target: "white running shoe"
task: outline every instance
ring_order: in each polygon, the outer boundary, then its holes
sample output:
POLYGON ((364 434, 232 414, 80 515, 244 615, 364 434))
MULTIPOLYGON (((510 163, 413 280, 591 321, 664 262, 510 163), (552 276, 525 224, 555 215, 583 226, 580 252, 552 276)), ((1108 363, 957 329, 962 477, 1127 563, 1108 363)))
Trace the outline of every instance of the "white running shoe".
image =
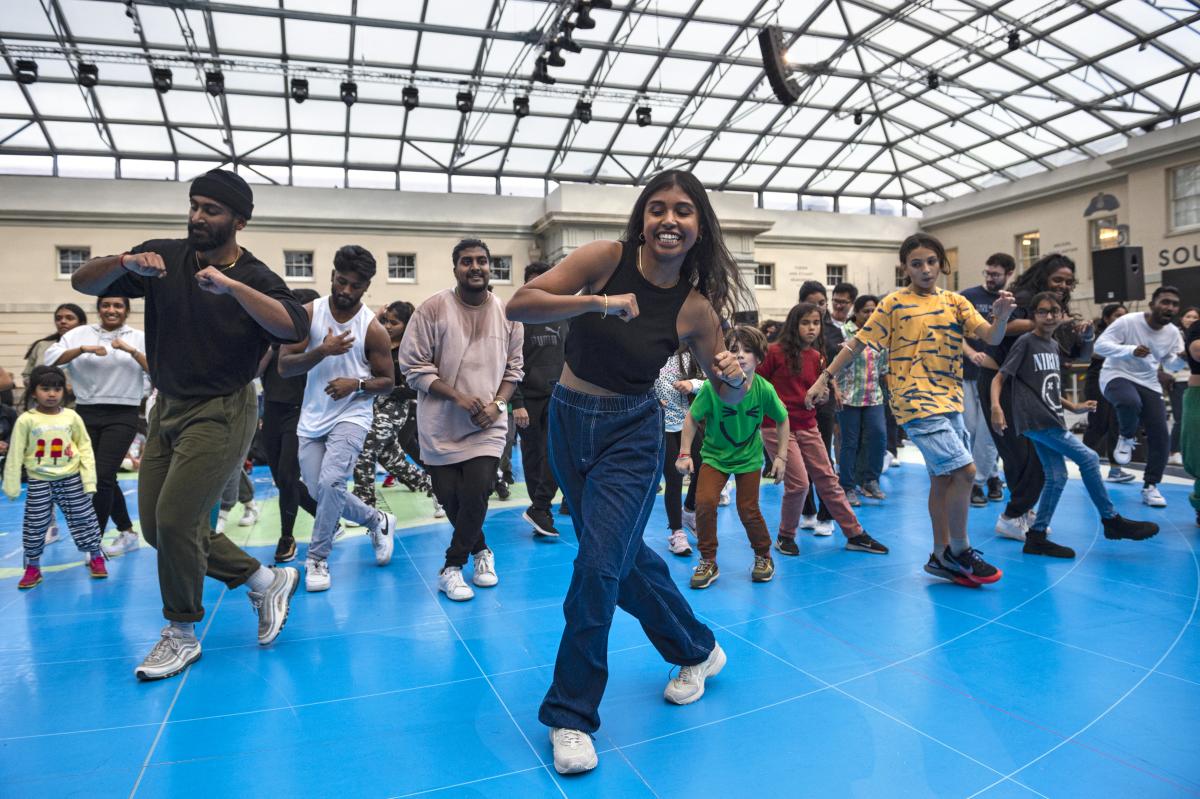
POLYGON ((307 592, 321 592, 329 590, 331 586, 331 579, 327 560, 318 560, 310 557, 305 560, 305 586, 307 592))
POLYGON ((104 554, 111 558, 133 551, 139 548, 140 544, 138 534, 132 530, 119 531, 118 536, 108 545, 103 547, 104 554))
POLYGON ((1027 526, 1025 515, 1017 518, 1010 518, 1001 514, 998 519, 994 528, 996 533, 1002 537, 1023 542, 1026 538, 1027 526))
POLYGON ((185 636, 177 629, 169 625, 162 630, 160 639, 135 671, 137 679, 147 681, 167 678, 178 674, 201 657, 201 646, 196 636, 185 636))
POLYGON ((446 513, 443 507, 436 498, 433 498, 433 517, 438 519, 446 517, 446 513))
POLYGON ((243 513, 238 522, 238 526, 243 527, 252 527, 257 521, 261 511, 255 502, 252 500, 243 506, 243 513))
POLYGON ((687 534, 683 529, 672 531, 668 538, 668 546, 669 550, 672 554, 684 556, 692 554, 692 548, 690 545, 687 534))
POLYGON ((1129 463, 1132 457, 1132 453, 1136 443, 1136 439, 1120 436, 1113 452, 1113 460, 1120 465, 1125 465, 1129 463))
POLYGON ((446 567, 439 573, 438 590, 446 595, 448 599, 461 602, 474 598, 474 592, 463 579, 461 567, 446 567))
POLYGON ((834 522, 831 520, 818 520, 813 530, 813 535, 823 537, 832 535, 834 531, 834 522))
POLYGON ((670 680, 664 692, 664 698, 673 704, 684 705, 692 703, 700 699, 704 693, 706 679, 717 675, 725 665, 727 658, 719 644, 715 644, 707 659, 699 665, 681 667, 678 676, 670 680))
POLYGON ((598 765, 598 759, 591 736, 579 730, 560 728, 550 728, 550 738, 553 748, 553 758, 556 771, 561 774, 575 774, 592 770, 598 765))
POLYGON ((890 468, 893 464, 894 459, 890 451, 885 451, 882 469, 885 471, 890 468))
POLYGON ((799 528, 811 530, 816 528, 818 522, 816 515, 807 516, 802 516, 802 517, 799 523, 799 528))
POLYGON ((1168 461, 1169 465, 1182 466, 1183 464, 1181 453, 1175 452, 1170 455, 1168 461))
POLYGON ((696 528, 695 517, 695 511, 690 511, 685 508, 682 511, 682 520, 684 528, 693 532, 694 533, 696 528))
POLYGON ((1142 490, 1142 500, 1144 504, 1153 507, 1166 507, 1167 503, 1165 499, 1161 494, 1156 485, 1145 486, 1142 490))
POLYGON ((498 584, 498 576, 495 570, 495 560, 494 553, 489 549, 484 549, 473 555, 474 566, 473 583, 480 587, 493 587, 498 584))
POLYGON ((56 542, 60 539, 60 537, 58 525, 56 520, 53 520, 47 530, 45 536, 45 546, 56 542))
POLYGON ((394 534, 396 522, 394 515, 387 513, 381 513, 378 527, 369 534, 374 549, 377 566, 385 566, 389 564, 393 554, 394 546, 394 534))
POLYGON ((722 489, 719 501, 719 506, 728 506, 731 502, 731 491, 732 481, 727 480, 722 489))

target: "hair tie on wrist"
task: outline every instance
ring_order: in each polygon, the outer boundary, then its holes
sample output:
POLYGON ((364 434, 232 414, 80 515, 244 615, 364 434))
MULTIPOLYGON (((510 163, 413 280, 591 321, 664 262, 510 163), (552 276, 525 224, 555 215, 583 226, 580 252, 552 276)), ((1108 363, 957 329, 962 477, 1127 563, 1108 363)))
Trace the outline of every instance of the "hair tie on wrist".
POLYGON ((608 314, 609 304, 607 295, 602 295, 604 299, 604 309, 602 314, 602 318, 606 318, 608 314))

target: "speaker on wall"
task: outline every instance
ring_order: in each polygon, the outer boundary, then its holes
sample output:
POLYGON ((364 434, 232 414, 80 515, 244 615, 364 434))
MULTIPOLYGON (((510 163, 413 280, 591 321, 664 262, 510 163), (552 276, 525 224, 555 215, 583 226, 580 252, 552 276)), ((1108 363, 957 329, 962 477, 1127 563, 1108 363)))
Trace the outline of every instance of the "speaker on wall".
POLYGON ((1165 270, 1161 272, 1161 285, 1176 287, 1181 293, 1181 307, 1185 308, 1189 306, 1200 306, 1200 268, 1194 267, 1189 267, 1165 270))
POLYGON ((1092 251, 1092 268, 1094 291, 1094 301, 1099 304, 1140 300, 1145 300, 1145 291, 1143 247, 1123 246, 1092 251))

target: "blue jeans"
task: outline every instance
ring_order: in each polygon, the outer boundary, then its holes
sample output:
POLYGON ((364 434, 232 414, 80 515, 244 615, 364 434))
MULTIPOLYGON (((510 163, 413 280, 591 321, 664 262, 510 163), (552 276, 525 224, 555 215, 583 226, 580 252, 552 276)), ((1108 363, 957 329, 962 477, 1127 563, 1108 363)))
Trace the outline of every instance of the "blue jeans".
POLYGON ((375 530, 383 516, 347 490, 347 483, 351 476, 367 434, 367 430, 349 422, 340 422, 323 438, 299 437, 298 457, 302 480, 317 504, 307 556, 319 560, 326 560, 331 553, 334 536, 341 518, 375 530))
POLYGON ((840 485, 847 493, 857 485, 855 475, 860 450, 866 451, 865 466, 861 475, 863 483, 878 481, 881 474, 886 444, 886 420, 883 405, 869 406, 845 406, 838 413, 838 419, 841 429, 841 444, 838 457, 840 485))
POLYGON ((1062 427, 1038 430, 1027 430, 1022 434, 1032 441, 1045 475, 1045 481, 1037 508, 1036 519, 1029 529, 1037 531, 1046 531, 1068 479, 1065 457, 1069 458, 1079 466, 1085 486, 1092 501, 1103 519, 1116 517, 1115 508, 1108 495, 1101 476, 1099 456, 1062 427))
POLYGON ((716 643, 712 631, 698 620, 672 580, 664 560, 644 544, 642 535, 654 503, 664 446, 662 411, 655 395, 600 397, 577 392, 559 384, 554 390, 549 415, 549 452, 551 465, 572 517, 579 547, 563 609, 566 623, 558 652, 553 681, 538 713, 543 725, 594 732, 601 726, 598 709, 608 678, 607 655, 609 632, 617 606, 636 618, 660 655, 673 665, 696 665, 706 660, 716 643))

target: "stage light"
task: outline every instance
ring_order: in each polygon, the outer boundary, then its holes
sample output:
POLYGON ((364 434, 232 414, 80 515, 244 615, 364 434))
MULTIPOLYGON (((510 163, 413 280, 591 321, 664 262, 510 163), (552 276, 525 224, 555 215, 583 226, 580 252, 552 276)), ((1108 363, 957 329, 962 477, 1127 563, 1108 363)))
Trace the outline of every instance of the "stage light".
POLYGON ((216 70, 214 71, 205 71, 205 88, 208 93, 214 97, 222 95, 224 91, 224 77, 222 71, 216 70))
POLYGON ((416 109, 419 105, 419 91, 416 86, 409 85, 404 88, 402 92, 402 103, 405 109, 409 111, 416 109))
POLYGON ((596 28, 596 21, 590 16, 589 7, 586 3, 581 3, 577 8, 577 16, 574 22, 575 28, 582 30, 590 30, 596 28))
POLYGON ((940 78, 936 72, 931 72, 927 77, 926 81, 927 85, 930 90, 937 90, 940 84, 940 78))
POLYGON ((309 83, 307 79, 299 78, 292 78, 290 82, 290 91, 291 97, 295 103, 303 103, 309 96, 309 83))
POLYGON ((98 71, 98 66, 93 63, 80 63, 77 68, 78 81, 81 86, 85 88, 91 88, 96 86, 99 82, 98 71))
POLYGON ((636 119, 638 127, 646 127, 652 124, 651 108, 648 106, 641 106, 636 109, 636 119))
POLYGON ((778 25, 764 27, 758 35, 764 68, 770 85, 777 99, 785 106, 794 104, 800 98, 801 90, 796 81, 788 76, 789 68, 785 60, 782 29, 778 25))
POLYGON ((345 81, 340 84, 340 96, 343 103, 350 107, 358 100, 357 87, 357 83, 353 81, 345 81))
POLYGON ((150 80, 154 85, 154 90, 160 94, 165 94, 175 87, 175 76, 171 74, 171 71, 165 67, 150 67, 150 80))
POLYGON ((549 67, 562 67, 566 64, 557 47, 552 47, 548 52, 546 62, 549 67))
POLYGON ((861 110, 855 110, 853 117, 853 121, 856 126, 861 125, 863 121, 863 115, 861 110))
POLYGON ((528 96, 516 96, 513 101, 513 108, 514 114, 518 119, 526 117, 530 114, 530 100, 528 96))
POLYGON ((473 95, 470 91, 464 90, 456 93, 456 105, 461 114, 467 114, 471 112, 473 108, 473 95))
POLYGON ((585 124, 589 123, 592 119, 592 103, 588 101, 578 100, 573 114, 577 120, 585 124))
POLYGON ((1016 31, 1012 31, 1008 36, 1007 40, 1007 44, 1009 52, 1018 50, 1020 46, 1020 37, 1016 31))
POLYGON ((563 30, 555 40, 555 45, 563 50, 574 53, 582 53, 582 47, 570 37, 574 26, 568 23, 563 30))
POLYGON ((16 70, 15 72, 18 83, 25 85, 29 85, 35 83, 38 78, 38 66, 35 61, 26 59, 17 59, 15 63, 16 70))
POLYGON ((549 75, 545 58, 539 57, 535 63, 535 67, 532 80, 546 84, 554 84, 557 80, 549 75))

